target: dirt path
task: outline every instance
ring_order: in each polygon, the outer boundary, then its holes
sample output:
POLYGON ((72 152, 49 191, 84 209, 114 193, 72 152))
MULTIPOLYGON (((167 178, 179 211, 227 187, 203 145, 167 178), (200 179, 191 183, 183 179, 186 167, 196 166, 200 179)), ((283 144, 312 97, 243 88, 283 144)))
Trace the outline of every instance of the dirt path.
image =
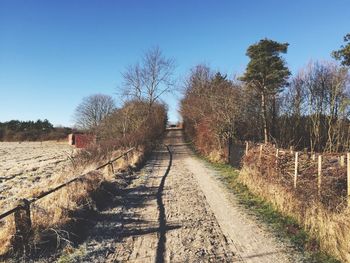
POLYGON ((229 242, 231 251, 234 251, 239 258, 241 262, 257 263, 260 262, 297 262, 301 261, 301 255, 299 255, 288 245, 277 239, 265 226, 258 222, 254 216, 249 215, 248 211, 238 204, 238 201, 234 194, 229 192, 220 180, 215 172, 203 162, 195 158, 189 156, 184 159, 185 168, 194 176, 201 189, 204 193, 207 201, 210 206, 223 233, 229 242))
POLYGON ((216 172, 194 157, 188 147, 184 144, 181 131, 173 130, 168 132, 165 142, 169 147, 162 147, 155 152, 153 157, 133 182, 124 192, 121 200, 124 204, 107 209, 102 213, 106 216, 101 218, 101 222, 93 229, 94 234, 84 245, 87 254, 81 259, 92 262, 240 262, 297 262, 290 256, 290 249, 284 244, 278 241, 238 204, 234 196, 225 189, 216 176, 216 172))

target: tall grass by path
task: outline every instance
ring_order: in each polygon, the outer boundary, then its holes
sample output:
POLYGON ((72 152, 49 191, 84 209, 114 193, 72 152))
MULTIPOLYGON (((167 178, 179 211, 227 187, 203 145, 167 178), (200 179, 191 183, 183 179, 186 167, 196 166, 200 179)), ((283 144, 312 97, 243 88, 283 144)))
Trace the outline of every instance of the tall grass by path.
POLYGON ((227 188, 233 192, 241 205, 242 205, 256 216, 261 221, 267 224, 269 227, 278 238, 288 240, 292 243, 294 247, 302 253, 304 257, 304 262, 317 263, 339 263, 340 261, 324 252, 320 248, 318 240, 310 236, 297 221, 295 218, 284 215, 273 206, 273 204, 267 201, 250 191, 249 188, 240 181, 239 176, 240 171, 226 164, 219 164, 210 162, 202 156, 196 155, 202 160, 218 171, 219 178, 223 181, 227 188))

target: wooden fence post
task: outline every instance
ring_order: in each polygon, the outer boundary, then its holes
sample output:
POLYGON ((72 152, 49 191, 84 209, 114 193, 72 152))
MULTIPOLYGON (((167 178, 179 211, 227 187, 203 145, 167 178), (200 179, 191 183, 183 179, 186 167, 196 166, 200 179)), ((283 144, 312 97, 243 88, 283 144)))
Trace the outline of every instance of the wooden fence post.
POLYGON ((348 207, 350 207, 350 153, 347 153, 347 195, 348 207))
POLYGON ((123 156, 125 157, 123 157, 126 162, 130 161, 129 160, 129 156, 128 153, 123 156))
POLYGON ((250 142, 246 141, 246 146, 245 153, 247 156, 249 148, 249 143, 250 142))
POLYGON ((315 161, 315 158, 316 156, 314 152, 312 155, 312 160, 315 161))
POLYGON ((345 157, 343 154, 340 158, 340 166, 343 167, 344 167, 345 163, 345 157))
POLYGON ((228 164, 230 164, 231 166, 232 162, 232 146, 233 142, 232 141, 232 137, 229 137, 228 140, 228 164))
POLYGON ((261 144, 260 147, 259 160, 259 161, 261 165, 262 154, 263 148, 263 144, 261 144))
POLYGON ((110 169, 112 173, 113 176, 115 172, 114 170, 114 167, 113 162, 110 161, 109 163, 110 169))
POLYGON ((14 214, 15 226, 16 230, 14 240, 14 251, 20 255, 25 255, 28 250, 30 246, 31 227, 30 208, 30 203, 27 199, 23 199, 18 202, 18 206, 19 208, 14 214))
POLYGON ((279 150, 277 147, 276 152, 276 168, 278 168, 278 160, 279 154, 279 150))
POLYGON ((318 195, 320 198, 321 194, 321 190, 322 176, 322 155, 319 155, 318 158, 318 195))
POLYGON ((298 168, 298 161, 299 153, 297 152, 295 152, 295 166, 294 181, 294 187, 296 190, 297 184, 298 168))

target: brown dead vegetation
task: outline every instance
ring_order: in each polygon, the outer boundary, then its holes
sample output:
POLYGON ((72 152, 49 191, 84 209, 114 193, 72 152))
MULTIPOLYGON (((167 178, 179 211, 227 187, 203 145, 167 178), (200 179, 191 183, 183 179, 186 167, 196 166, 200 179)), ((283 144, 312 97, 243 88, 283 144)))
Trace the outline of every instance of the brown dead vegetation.
POLYGON ((296 218, 307 231, 320 240, 321 248, 340 259, 350 263, 349 232, 350 225, 346 219, 349 214, 346 197, 347 193, 346 167, 339 165, 339 157, 349 150, 349 111, 350 83, 349 70, 333 63, 323 62, 310 62, 309 65, 292 78, 288 86, 280 86, 278 92, 269 92, 263 103, 255 89, 250 88, 250 82, 240 82, 235 79, 231 80, 219 72, 215 73, 205 66, 199 65, 192 70, 185 85, 180 111, 183 118, 186 136, 192 141, 197 151, 214 162, 229 162, 233 165, 241 157, 242 147, 237 147, 237 152, 232 145, 241 145, 245 141, 270 141, 281 147, 292 146, 299 151, 308 150, 328 153, 322 155, 322 174, 319 182, 318 171, 317 153, 314 160, 308 152, 299 152, 299 167, 295 186, 295 156, 288 150, 280 151, 276 159, 276 149, 270 145, 264 145, 263 152, 260 158, 260 146, 251 147, 249 152, 242 161, 243 168, 240 174, 240 180, 255 194, 274 204, 276 208, 285 214, 296 218))
MULTIPOLYGON (((58 174, 47 180, 32 188, 24 189, 18 193, 18 199, 24 197, 29 199, 37 196, 46 191, 64 183, 74 178, 80 174, 87 174, 83 178, 36 202, 31 205, 32 237, 30 249, 27 253, 30 254, 36 250, 44 247, 51 246, 60 247, 60 243, 65 244, 70 244, 72 239, 78 238, 73 236, 77 229, 77 222, 88 224, 76 216, 82 213, 94 210, 98 200, 94 200, 94 195, 100 188, 102 183, 111 182, 116 179, 108 166, 102 171, 95 171, 94 169, 99 162, 91 162, 87 163, 85 159, 77 161, 76 167, 72 167, 70 171, 63 174, 58 174)), ((13 250, 13 245, 15 233, 14 218, 12 214, 1 222, 0 235, 0 255, 6 256, 13 255, 17 252, 13 250)), ((137 150, 128 156, 127 160, 124 158, 114 164, 115 171, 121 171, 129 169, 129 167, 136 166, 138 161, 144 156, 142 150, 137 150)), ((124 150, 120 150, 109 154, 110 158, 118 156, 124 150)), ((8 204, 6 208, 12 208, 15 204, 8 204)))
POLYGON ((276 159, 276 148, 270 145, 264 145, 260 159, 260 146, 256 146, 249 150, 248 154, 242 160, 243 166, 239 177, 240 181, 244 184, 254 193, 273 204, 276 208, 284 214, 294 218, 315 238, 319 240, 321 249, 330 254, 345 262, 350 262, 350 250, 347 243, 350 239, 350 224, 348 219, 350 215, 350 211, 347 206, 346 197, 346 168, 339 165, 338 155, 330 154, 323 155, 322 172, 322 181, 320 191, 318 190, 317 171, 317 157, 314 162, 311 154, 305 153, 301 153, 299 161, 299 170, 297 180, 297 188, 294 190, 294 155, 289 150, 279 151, 279 157, 276 159))
MULTIPOLYGON (((84 227, 88 227, 90 223, 85 213, 96 213, 96 207, 98 203, 104 203, 100 199, 108 193, 100 193, 107 184, 118 184, 118 172, 127 172, 140 166, 158 140, 162 137, 165 127, 166 119, 166 110, 164 105, 156 103, 151 107, 142 101, 133 101, 125 104, 123 108, 116 111, 103 121, 99 128, 98 134, 99 138, 97 143, 81 151, 76 156, 70 156, 71 166, 62 173, 54 175, 46 180, 41 181, 34 187, 23 189, 17 195, 17 200, 24 198, 31 199, 80 175, 87 174, 83 178, 39 200, 31 205, 31 216, 32 224, 30 245, 25 255, 32 257, 43 251, 47 251, 72 244, 75 239, 79 239, 79 231, 84 227), (133 151, 113 164, 113 171, 109 165, 100 171, 95 171, 96 167, 120 155, 131 147, 136 147, 133 151)), ((15 233, 14 218, 12 214, 0 222, 0 258, 5 259, 13 256, 18 252, 13 249, 15 233)), ((12 208, 17 204, 12 202, 5 205, 3 212, 12 208)))

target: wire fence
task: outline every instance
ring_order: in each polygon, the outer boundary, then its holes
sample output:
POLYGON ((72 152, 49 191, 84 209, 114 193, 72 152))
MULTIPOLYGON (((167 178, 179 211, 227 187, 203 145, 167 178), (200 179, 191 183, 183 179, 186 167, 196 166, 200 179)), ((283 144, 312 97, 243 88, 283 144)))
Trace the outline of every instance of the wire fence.
POLYGON ((240 166, 244 165, 252 168, 258 171, 261 176, 272 183, 276 183, 296 193, 302 199, 306 202, 317 201, 322 203, 327 209, 334 210, 340 210, 345 207, 350 205, 350 153, 315 153, 304 151, 295 151, 292 146, 290 149, 280 149, 270 144, 261 144, 247 142, 236 144, 229 144, 228 149, 228 160, 231 165, 236 166, 240 166))

